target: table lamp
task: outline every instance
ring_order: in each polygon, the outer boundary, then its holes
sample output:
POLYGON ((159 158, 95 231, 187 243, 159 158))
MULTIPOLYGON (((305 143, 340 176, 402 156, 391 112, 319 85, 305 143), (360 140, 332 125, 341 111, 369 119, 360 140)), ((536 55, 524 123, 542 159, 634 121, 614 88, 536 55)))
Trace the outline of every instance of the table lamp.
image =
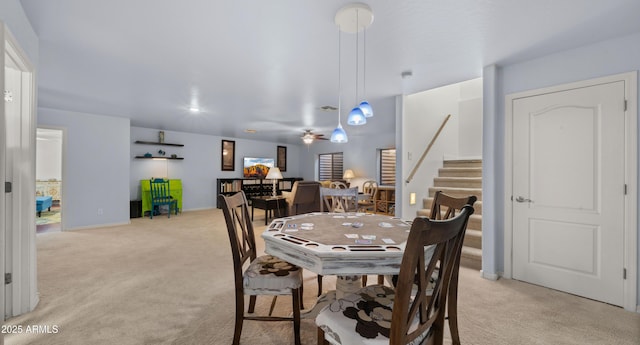
POLYGON ((272 191, 272 196, 276 198, 276 184, 278 179, 282 179, 283 177, 279 168, 277 167, 274 167, 270 168, 268 173, 265 178, 268 179, 272 179, 273 186, 272 191))
POLYGON ((344 178, 350 185, 350 180, 356 177, 355 176, 355 175, 353 171, 354 170, 348 169, 344 172, 343 176, 343 180, 344 178))

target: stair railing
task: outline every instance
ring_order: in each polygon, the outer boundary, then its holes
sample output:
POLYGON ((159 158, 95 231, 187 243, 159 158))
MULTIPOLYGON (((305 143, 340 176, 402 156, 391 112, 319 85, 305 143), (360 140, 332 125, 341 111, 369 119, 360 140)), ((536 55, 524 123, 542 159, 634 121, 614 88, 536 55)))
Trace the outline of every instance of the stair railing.
POLYGON ((440 126, 438 130, 434 135, 429 144, 418 161, 405 181, 406 183, 410 183, 421 164, 433 145, 443 129, 447 122, 450 118, 452 114, 448 114, 440 126))

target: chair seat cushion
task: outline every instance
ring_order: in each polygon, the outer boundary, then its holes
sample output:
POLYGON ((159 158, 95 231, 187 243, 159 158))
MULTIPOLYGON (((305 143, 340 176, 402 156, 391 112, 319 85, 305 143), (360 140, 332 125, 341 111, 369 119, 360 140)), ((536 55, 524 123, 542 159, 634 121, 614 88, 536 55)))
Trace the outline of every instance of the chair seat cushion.
MULTIPOLYGON (((326 339, 333 344, 356 345, 375 345, 388 344, 391 326, 392 311, 395 291, 387 286, 379 285, 369 285, 352 294, 348 294, 323 308, 316 318, 316 325, 324 331, 326 339)), ((426 337, 427 332, 409 344, 417 345, 426 337)))
POLYGON ((291 289, 296 289, 300 287, 302 283, 302 270, 296 266, 271 255, 265 255, 258 257, 252 261, 244 273, 243 278, 243 285, 245 294, 252 295, 264 294, 269 295, 291 294, 291 289))

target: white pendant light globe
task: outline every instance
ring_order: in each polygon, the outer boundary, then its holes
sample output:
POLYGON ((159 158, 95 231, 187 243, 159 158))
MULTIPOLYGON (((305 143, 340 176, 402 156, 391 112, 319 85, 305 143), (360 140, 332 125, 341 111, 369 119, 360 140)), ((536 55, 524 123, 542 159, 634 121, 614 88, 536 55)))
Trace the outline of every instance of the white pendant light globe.
POLYGON ((362 101, 359 106, 360 109, 363 113, 366 118, 368 118, 373 116, 373 111, 371 105, 365 100, 366 101, 362 101))
POLYGON ((336 143, 346 143, 348 142, 348 138, 346 133, 342 127, 340 123, 339 123, 332 133, 330 139, 331 142, 336 143))
POLYGON ((358 125, 362 125, 366 124, 366 119, 365 115, 362 110, 358 107, 354 107, 351 111, 348 117, 347 122, 349 125, 357 126, 358 125))

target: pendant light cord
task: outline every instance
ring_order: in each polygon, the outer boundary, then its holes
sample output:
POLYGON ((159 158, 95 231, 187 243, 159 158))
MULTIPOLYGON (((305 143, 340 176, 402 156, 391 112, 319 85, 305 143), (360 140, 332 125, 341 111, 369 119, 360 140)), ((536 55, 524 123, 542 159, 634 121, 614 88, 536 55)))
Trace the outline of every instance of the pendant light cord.
POLYGON ((366 28, 364 28, 363 31, 363 99, 367 100, 366 99, 366 28))
POLYGON ((339 39, 338 40, 339 44, 338 69, 338 84, 339 91, 338 98, 338 107, 339 121, 339 125, 341 125, 341 29, 339 25, 339 32, 338 30, 339 35, 339 39))
POLYGON ((359 35, 359 12, 357 8, 356 11, 356 84, 355 97, 355 101, 356 107, 358 104, 358 82, 359 58, 359 39, 358 41, 359 35))

